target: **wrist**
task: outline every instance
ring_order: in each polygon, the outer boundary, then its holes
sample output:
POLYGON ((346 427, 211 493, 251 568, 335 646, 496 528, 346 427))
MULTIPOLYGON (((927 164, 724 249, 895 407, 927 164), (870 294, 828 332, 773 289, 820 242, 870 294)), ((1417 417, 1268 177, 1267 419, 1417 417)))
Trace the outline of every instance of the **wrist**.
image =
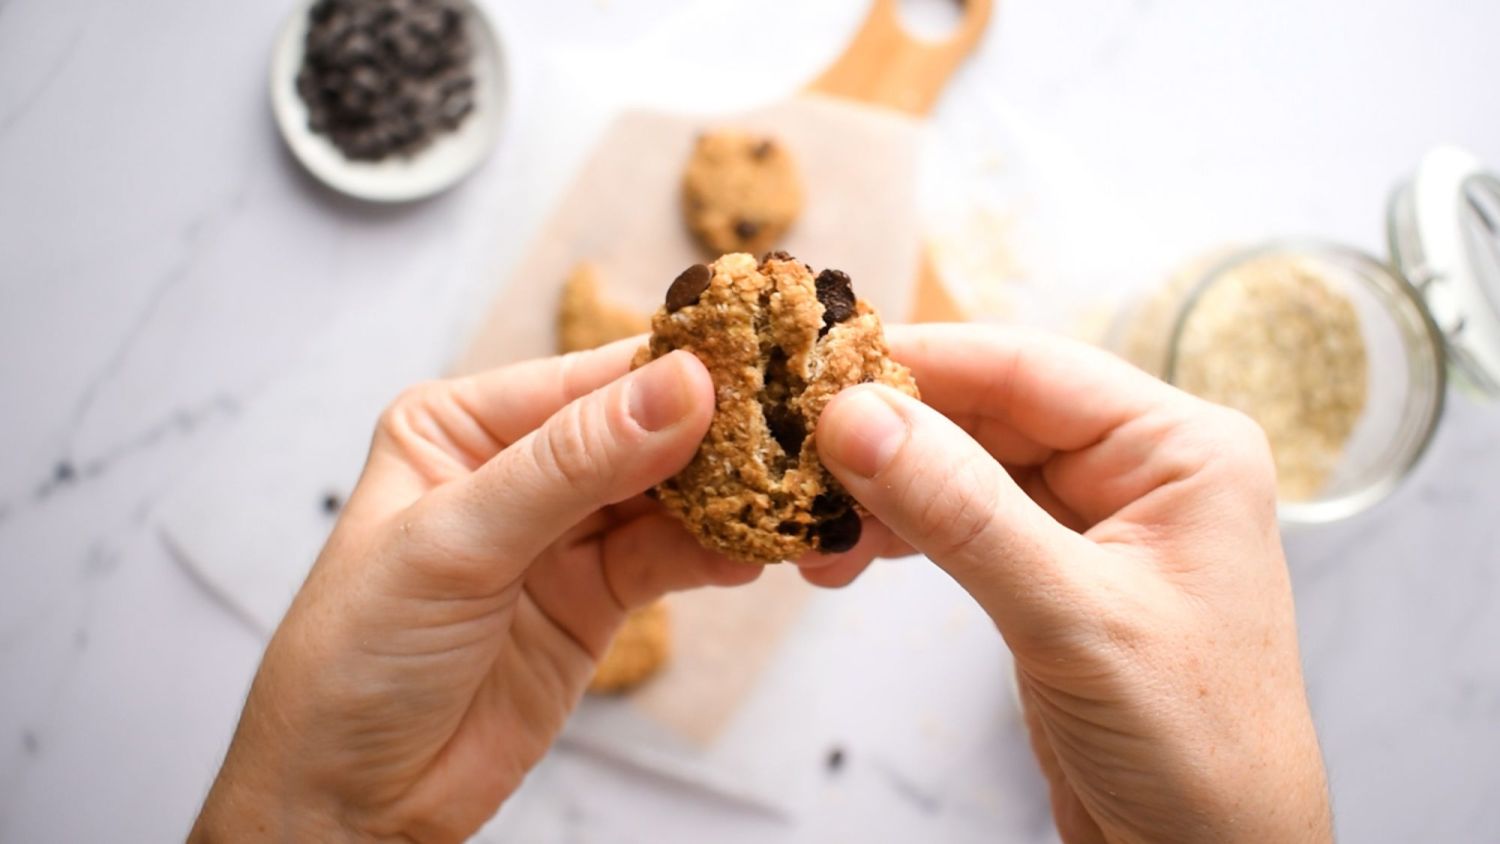
MULTIPOLYGON (((1314 743, 1310 751, 1291 754, 1278 764, 1243 764, 1239 772, 1225 776, 1221 788, 1197 816, 1204 822, 1204 829, 1213 829, 1212 840, 1246 843, 1272 841, 1294 844, 1330 844, 1334 840, 1330 798, 1321 758, 1314 743), (1260 767, 1260 775, 1245 775, 1260 767)), ((1186 831, 1182 841, 1203 840, 1203 830, 1186 831)))
POLYGON ((332 799, 320 798, 309 791, 294 794, 282 784, 273 784, 246 771, 232 759, 227 761, 213 785, 188 838, 189 844, 217 844, 221 842, 321 841, 332 842, 361 842, 375 840, 345 823, 344 814, 332 799))

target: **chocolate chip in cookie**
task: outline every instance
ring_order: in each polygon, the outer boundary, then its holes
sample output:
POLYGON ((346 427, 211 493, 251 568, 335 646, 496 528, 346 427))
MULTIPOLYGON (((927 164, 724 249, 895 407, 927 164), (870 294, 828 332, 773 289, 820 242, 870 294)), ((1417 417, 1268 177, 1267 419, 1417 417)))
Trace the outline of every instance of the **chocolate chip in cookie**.
POLYGON ((708 287, 711 277, 710 267, 702 264, 696 264, 688 268, 678 275, 669 288, 666 296, 665 305, 670 313, 696 303, 703 292, 708 287))
POLYGON ((817 297, 824 307, 823 328, 824 333, 834 325, 845 321, 854 315, 856 306, 856 299, 853 292, 851 278, 841 270, 825 269, 817 277, 815 282, 817 297))
POLYGON ((665 306, 653 317, 651 343, 636 356, 636 367, 681 348, 691 352, 709 368, 716 388, 716 412, 697 454, 678 475, 656 487, 658 500, 707 547, 744 562, 771 563, 812 552, 845 552, 858 543, 862 525, 859 507, 818 460, 814 431, 823 408, 842 388, 877 381, 916 397, 918 391, 909 371, 888 357, 878 314, 855 296, 850 278, 837 270, 816 274, 784 252, 773 252, 760 261, 747 254, 726 254, 708 267, 692 267, 671 284, 665 306))
POLYGON ((840 515, 821 521, 814 526, 818 550, 824 553, 838 553, 850 550, 856 546, 862 532, 862 519, 852 506, 840 515))

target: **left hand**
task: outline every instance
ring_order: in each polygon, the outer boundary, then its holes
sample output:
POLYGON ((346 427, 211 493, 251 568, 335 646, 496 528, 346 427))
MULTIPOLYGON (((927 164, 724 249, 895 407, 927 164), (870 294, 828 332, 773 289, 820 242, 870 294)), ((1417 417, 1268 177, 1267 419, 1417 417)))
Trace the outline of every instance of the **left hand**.
POLYGON ((431 383, 409 390, 381 416, 365 470, 337 526, 266 652, 227 758, 193 831, 193 841, 384 839, 457 842, 475 833, 538 762, 577 703, 598 659, 627 611, 677 589, 750 582, 762 571, 706 552, 643 492, 681 469, 692 457, 714 413, 714 390, 709 374, 693 356, 676 352, 627 375, 630 354, 640 342, 627 340, 597 351, 519 364, 475 376, 431 383))

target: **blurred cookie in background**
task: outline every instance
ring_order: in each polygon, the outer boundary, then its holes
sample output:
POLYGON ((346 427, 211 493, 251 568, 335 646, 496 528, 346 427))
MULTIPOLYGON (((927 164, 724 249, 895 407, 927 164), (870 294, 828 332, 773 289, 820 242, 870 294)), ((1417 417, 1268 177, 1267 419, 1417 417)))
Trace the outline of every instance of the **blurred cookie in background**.
POLYGON ((795 160, 782 142, 773 137, 724 128, 700 133, 686 166, 683 183, 683 208, 687 226, 710 254, 742 252, 760 253, 771 249, 795 221, 803 206, 803 189, 795 160))
POLYGON ((630 613, 597 666, 595 674, 587 689, 593 694, 619 694, 633 689, 657 673, 669 659, 671 648, 671 630, 669 613, 665 605, 660 601, 630 613))
MULTIPOLYGON (((580 262, 565 283, 557 316, 558 351, 562 353, 586 350, 645 332, 649 327, 648 317, 603 299, 598 269, 592 263, 580 262)), ((670 616, 664 604, 658 602, 630 613, 597 666, 588 691, 595 694, 616 694, 628 691, 653 676, 668 660, 670 653, 670 616)))
POLYGON ((557 316, 557 348, 560 353, 587 350, 624 338, 645 333, 649 328, 648 316, 610 302, 603 297, 598 270, 592 263, 582 262, 576 266, 564 285, 557 316))

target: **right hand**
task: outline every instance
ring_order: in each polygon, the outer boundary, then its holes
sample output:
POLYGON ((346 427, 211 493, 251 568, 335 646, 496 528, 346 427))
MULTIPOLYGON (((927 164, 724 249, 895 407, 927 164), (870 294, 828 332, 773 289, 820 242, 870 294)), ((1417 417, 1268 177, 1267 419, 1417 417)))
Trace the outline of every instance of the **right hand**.
MULTIPOLYGON (((1249 418, 1179 392, 1102 351, 1044 334, 986 327, 920 326, 890 330, 893 355, 915 371, 926 405, 874 384, 849 389, 828 405, 816 438, 824 464, 898 541, 925 554, 950 574, 990 614, 1012 651, 1032 744, 1050 786, 1058 830, 1066 842, 1332 841, 1325 773, 1303 688, 1289 579, 1276 525, 1274 471, 1265 437, 1249 418)), ((833 586, 852 580, 869 560, 866 552, 803 571, 814 582, 833 586)))

